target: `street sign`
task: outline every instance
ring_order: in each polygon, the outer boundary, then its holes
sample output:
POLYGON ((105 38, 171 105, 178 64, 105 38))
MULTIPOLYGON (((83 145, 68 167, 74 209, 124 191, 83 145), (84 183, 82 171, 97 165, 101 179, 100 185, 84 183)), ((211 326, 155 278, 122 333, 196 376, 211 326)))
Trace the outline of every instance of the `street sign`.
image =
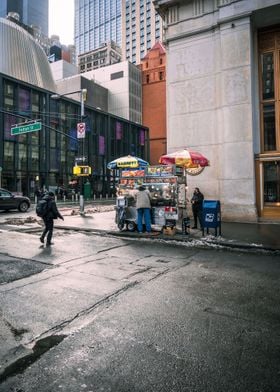
POLYGON ((83 121, 83 123, 78 123, 77 126, 77 138, 85 138, 86 132, 86 125, 83 121))
POLYGON ((84 157, 76 157, 75 159, 75 163, 81 163, 79 162, 85 163, 87 161, 87 157, 83 156, 84 157))
POLYGON ((11 128, 11 135, 17 135, 30 132, 42 130, 42 123, 40 122, 32 122, 34 123, 24 124, 19 124, 11 128))

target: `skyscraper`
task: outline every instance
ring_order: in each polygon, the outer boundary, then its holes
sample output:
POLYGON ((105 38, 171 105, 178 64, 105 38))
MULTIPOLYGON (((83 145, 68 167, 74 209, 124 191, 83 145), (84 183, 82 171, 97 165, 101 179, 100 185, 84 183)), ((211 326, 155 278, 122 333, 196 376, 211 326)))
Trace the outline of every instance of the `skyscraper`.
POLYGON ((78 55, 83 54, 92 50, 99 48, 107 42, 113 41, 122 48, 122 59, 126 59, 135 64, 139 64, 141 59, 145 56, 148 50, 154 45, 157 40, 161 40, 162 36, 162 22, 160 16, 155 12, 152 0, 75 0, 75 44, 78 55))
POLYGON ((123 59, 126 59, 135 64, 140 64, 141 60, 157 41, 162 39, 162 21, 158 13, 155 11, 152 0, 126 0, 122 2, 122 53, 123 59))
POLYGON ((19 21, 29 26, 33 25, 37 26, 41 29, 42 33, 48 36, 48 18, 49 0, 1 0, 0 5, 0 17, 5 18, 9 12, 15 12, 19 14, 19 21))
POLYGON ((78 55, 98 48, 108 41, 113 41, 121 47, 121 0, 75 0, 75 43, 77 54, 78 55))

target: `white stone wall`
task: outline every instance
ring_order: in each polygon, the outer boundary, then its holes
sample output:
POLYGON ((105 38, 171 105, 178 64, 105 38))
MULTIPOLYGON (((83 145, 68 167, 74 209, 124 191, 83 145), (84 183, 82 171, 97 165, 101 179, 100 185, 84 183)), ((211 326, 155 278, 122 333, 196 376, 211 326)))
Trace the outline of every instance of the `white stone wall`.
MULTIPOLYGON (((180 39, 172 40, 168 43, 167 68, 167 90, 168 122, 167 143, 168 153, 184 147, 190 147, 203 153, 210 161, 210 165, 198 176, 188 176, 189 196, 191 196, 194 187, 198 186, 204 194, 206 199, 217 199, 221 201, 223 219, 253 221, 257 219, 255 204, 255 177, 254 168, 251 81, 252 75, 252 51, 250 18, 245 16, 232 22, 221 23, 211 30, 206 30, 198 34, 185 36, 180 39)), ((213 16, 208 15, 207 20, 213 20, 213 16)), ((205 26, 205 21, 200 24, 205 26)), ((200 23, 195 19, 196 24, 200 23)))

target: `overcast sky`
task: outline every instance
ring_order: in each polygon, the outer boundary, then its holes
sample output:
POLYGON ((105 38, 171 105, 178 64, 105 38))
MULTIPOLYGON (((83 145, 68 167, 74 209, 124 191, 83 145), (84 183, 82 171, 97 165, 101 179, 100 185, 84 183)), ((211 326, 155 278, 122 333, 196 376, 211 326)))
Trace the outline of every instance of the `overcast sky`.
POLYGON ((70 44, 74 44, 74 0, 49 0, 49 36, 54 35, 59 35, 61 43, 66 45, 70 44))

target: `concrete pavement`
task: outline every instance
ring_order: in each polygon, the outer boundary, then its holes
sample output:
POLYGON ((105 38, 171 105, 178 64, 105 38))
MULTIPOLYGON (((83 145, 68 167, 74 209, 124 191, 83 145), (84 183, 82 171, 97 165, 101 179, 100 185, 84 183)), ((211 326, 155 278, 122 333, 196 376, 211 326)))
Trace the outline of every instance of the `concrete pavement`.
MULTIPOLYGON (((115 213, 113 205, 102 205, 94 202, 85 206, 85 215, 81 216, 77 205, 72 206, 66 205, 59 205, 59 209, 64 217, 64 221, 59 220, 55 221, 55 227, 62 229, 81 230, 108 234, 125 238, 148 238, 154 240, 179 241, 184 243, 189 246, 216 247, 220 246, 225 247, 252 250, 257 250, 280 251, 280 223, 244 223, 222 222, 221 229, 221 236, 215 236, 215 229, 209 229, 209 235, 205 232, 203 237, 201 230, 190 230, 190 234, 186 235, 182 234, 180 223, 178 223, 175 235, 165 235, 160 232, 158 227, 154 227, 153 235, 149 236, 135 232, 119 231, 115 222, 115 213)), ((37 217, 33 208, 26 214, 20 214, 20 220, 34 219, 33 223, 31 222, 30 227, 40 227, 41 220, 37 217)), ((11 220, 6 218, 5 213, 0 213, 0 228, 6 222, 11 220)), ((29 225, 26 222, 22 228, 19 224, 18 230, 25 229, 29 225)))

